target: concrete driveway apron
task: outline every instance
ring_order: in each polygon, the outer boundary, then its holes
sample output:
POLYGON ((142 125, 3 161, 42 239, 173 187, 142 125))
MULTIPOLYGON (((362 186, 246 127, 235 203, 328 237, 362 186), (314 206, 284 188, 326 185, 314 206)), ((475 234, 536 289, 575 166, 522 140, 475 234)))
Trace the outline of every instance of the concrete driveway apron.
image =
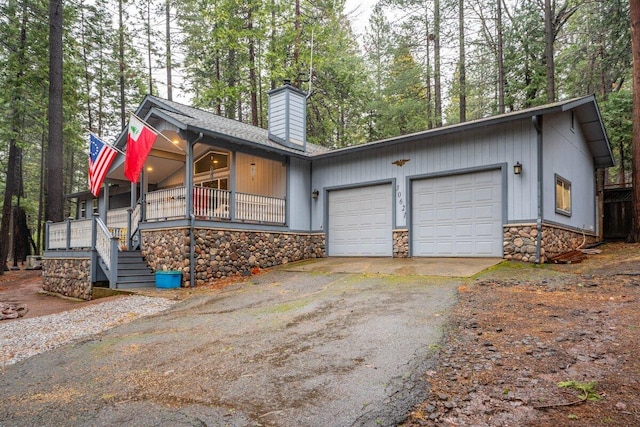
POLYGON ((249 281, 185 300, 166 313, 128 323, 92 338, 45 353, 5 368, 0 378, 3 395, 0 410, 0 425, 76 425, 109 426, 113 425, 308 426, 394 425, 402 420, 410 408, 426 396, 429 387, 424 378, 440 340, 461 279, 398 274, 390 275, 297 271, 288 268, 253 277, 249 281))

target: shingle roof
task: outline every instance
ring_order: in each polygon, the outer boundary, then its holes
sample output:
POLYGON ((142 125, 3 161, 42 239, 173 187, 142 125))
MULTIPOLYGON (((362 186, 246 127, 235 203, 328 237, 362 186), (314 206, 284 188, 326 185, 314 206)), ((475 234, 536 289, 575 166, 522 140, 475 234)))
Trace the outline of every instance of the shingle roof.
POLYGON ((149 110, 160 111, 168 116, 185 125, 188 129, 209 135, 243 142, 262 147, 269 150, 273 150, 306 157, 327 152, 330 149, 306 142, 306 152, 287 147, 269 139, 267 130, 238 121, 226 118, 207 111, 179 103, 148 95, 142 104, 139 112, 146 114, 149 110))
MULTIPOLYGON (((153 96, 148 95, 135 113, 143 117, 151 110, 167 117, 193 131, 281 153, 306 158, 329 157, 371 149, 381 145, 395 144, 417 140, 425 140, 451 133, 460 132, 533 116, 571 110, 577 110, 578 121, 583 128, 587 143, 595 161, 596 167, 608 167, 614 164, 610 146, 594 95, 540 106, 433 129, 339 149, 331 149, 307 142, 305 152, 287 147, 269 139, 267 130, 231 119, 226 118, 204 110, 153 96)), ((118 145, 122 146, 126 140, 126 128, 118 139, 118 145)))

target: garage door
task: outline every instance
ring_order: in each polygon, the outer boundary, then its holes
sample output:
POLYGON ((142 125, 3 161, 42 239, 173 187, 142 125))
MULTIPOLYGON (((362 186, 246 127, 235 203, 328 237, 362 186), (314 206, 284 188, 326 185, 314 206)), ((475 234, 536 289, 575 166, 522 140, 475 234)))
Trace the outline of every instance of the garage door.
POLYGON ((333 256, 392 256, 392 189, 390 184, 331 191, 329 193, 328 223, 328 255, 333 256))
POLYGON ((413 256, 476 256, 503 257, 502 198, 501 172, 496 170, 413 181, 412 186, 412 227, 411 232, 413 256))

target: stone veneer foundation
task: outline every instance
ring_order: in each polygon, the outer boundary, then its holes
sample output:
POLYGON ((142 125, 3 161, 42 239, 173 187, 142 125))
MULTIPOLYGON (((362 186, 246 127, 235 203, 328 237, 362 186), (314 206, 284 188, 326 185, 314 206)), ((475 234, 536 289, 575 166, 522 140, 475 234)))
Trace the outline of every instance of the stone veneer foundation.
MULTIPOLYGON (((253 271, 304 259, 325 257, 325 233, 308 233, 310 234, 237 230, 211 229, 195 229, 195 285, 202 285, 218 279, 243 274, 249 274, 253 271)), ((182 270, 182 287, 191 286, 190 267, 190 245, 189 228, 170 229, 142 231, 142 255, 148 264, 154 271, 171 270, 182 270)))
MULTIPOLYGON (((543 223, 542 228, 541 252, 540 263, 546 262, 551 257, 577 249, 584 243, 586 245, 597 242, 596 236, 591 234, 583 234, 579 232, 562 227, 543 223)), ((538 231, 535 224, 511 224, 503 227, 504 235, 504 258, 508 260, 514 260, 528 262, 536 262, 536 252, 538 231)))
POLYGON ((58 293, 65 296, 88 300, 92 299, 93 289, 90 274, 90 258, 67 258, 63 259, 51 258, 45 258, 42 263, 43 291, 58 293))
POLYGON ((409 258, 409 234, 408 229, 397 229, 393 231, 393 258, 409 258))

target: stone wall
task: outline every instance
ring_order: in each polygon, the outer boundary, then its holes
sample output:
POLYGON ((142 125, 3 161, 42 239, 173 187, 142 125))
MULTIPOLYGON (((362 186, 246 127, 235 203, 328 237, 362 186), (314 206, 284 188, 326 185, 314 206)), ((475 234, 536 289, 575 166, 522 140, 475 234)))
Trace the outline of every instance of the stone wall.
POLYGON ((409 233, 407 229, 398 229, 393 231, 393 258, 409 258, 409 233))
MULTIPOLYGON (((514 224, 512 225, 504 226, 504 258, 508 260, 514 260, 528 262, 536 262, 536 252, 538 231, 535 224, 514 224)), ((596 237, 592 235, 584 235, 578 232, 557 226, 547 224, 543 224, 542 228, 541 253, 540 263, 546 262, 548 258, 577 249, 584 243, 586 245, 596 242, 596 237)))
POLYGON ((48 258, 43 258, 42 264, 43 290, 61 294, 65 296, 88 300, 92 300, 92 287, 90 273, 90 258, 68 258, 64 259, 48 258))
MULTIPOLYGON (((253 271, 304 259, 326 257, 324 233, 314 234, 279 233, 239 230, 205 229, 195 229, 195 285, 201 285, 219 279, 240 274, 249 274, 253 271)), ((182 286, 188 287, 192 284, 189 272, 189 247, 190 241, 188 228, 151 231, 142 231, 142 255, 153 270, 180 270, 183 274, 182 286)))

